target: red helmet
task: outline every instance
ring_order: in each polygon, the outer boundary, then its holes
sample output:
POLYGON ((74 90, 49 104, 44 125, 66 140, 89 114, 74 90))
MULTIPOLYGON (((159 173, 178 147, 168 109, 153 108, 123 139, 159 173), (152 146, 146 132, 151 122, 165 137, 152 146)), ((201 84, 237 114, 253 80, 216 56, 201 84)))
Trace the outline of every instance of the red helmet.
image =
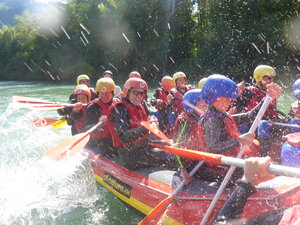
POLYGON ((88 99, 88 102, 92 101, 91 100, 91 92, 89 88, 85 85, 77 85, 76 89, 73 92, 73 93, 76 98, 76 95, 86 95, 88 99))
POLYGON ((141 77, 140 73, 136 71, 132 71, 129 75, 129 78, 140 78, 141 80, 141 77))
POLYGON ((123 89, 123 97, 127 97, 128 92, 130 88, 135 88, 141 90, 143 90, 147 92, 148 91, 148 87, 146 82, 142 79, 138 78, 129 78, 125 83, 123 89))

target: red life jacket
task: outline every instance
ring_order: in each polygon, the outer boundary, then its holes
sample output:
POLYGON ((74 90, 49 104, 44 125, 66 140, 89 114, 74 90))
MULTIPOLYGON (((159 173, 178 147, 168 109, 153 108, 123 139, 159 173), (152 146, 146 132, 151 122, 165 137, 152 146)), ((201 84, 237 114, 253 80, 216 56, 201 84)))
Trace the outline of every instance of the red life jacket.
POLYGON ((161 87, 155 90, 155 92, 159 94, 158 95, 157 99, 160 99, 164 101, 164 104, 158 105, 157 105, 154 107, 158 110, 162 110, 166 107, 166 103, 167 97, 169 93, 168 91, 163 90, 163 88, 161 87))
MULTIPOLYGON (((231 115, 227 115, 220 113, 210 112, 212 113, 207 113, 202 116, 201 116, 198 128, 199 129, 198 133, 199 137, 199 143, 201 144, 199 147, 199 151, 207 151, 202 126, 204 120, 211 116, 217 116, 221 118, 223 120, 225 128, 227 135, 227 140, 234 138, 236 138, 241 135, 235 120, 234 119, 231 115)), ((246 149, 244 152, 244 156, 249 157, 256 157, 260 156, 260 154, 257 148, 255 148, 250 151, 250 149, 246 149)), ((225 153, 223 155, 232 157, 236 157, 236 156, 240 150, 240 147, 237 147, 233 149, 232 150, 225 153)), ((225 170, 221 171, 219 170, 215 170, 212 168, 217 166, 216 165, 207 163, 211 168, 212 171, 216 173, 222 173, 227 171, 225 170)))
POLYGON ((187 85, 185 86, 185 90, 186 91, 182 92, 176 88, 177 87, 171 89, 170 93, 172 94, 174 98, 173 111, 176 115, 180 115, 180 113, 182 113, 184 111, 182 106, 182 102, 183 96, 187 91, 194 89, 191 85, 187 85))
MULTIPOLYGON (((105 138, 110 138, 111 136, 109 129, 109 127, 107 121, 106 121, 101 128, 101 130, 97 130, 95 131, 91 134, 91 138, 94 140, 97 140, 105 138)), ((106 116, 108 115, 108 112, 110 105, 102 102, 99 98, 96 99, 91 102, 98 105, 99 105, 101 109, 101 115, 106 116)), ((115 102, 119 101, 118 99, 114 98, 113 97, 113 102, 115 102)))
POLYGON ((83 127, 84 127, 84 123, 86 112, 87 106, 83 106, 80 111, 82 112, 82 114, 78 119, 74 121, 74 125, 77 131, 77 133, 82 133, 83 127))
MULTIPOLYGON (((116 106, 121 104, 125 106, 128 112, 129 118, 130 129, 132 129, 137 128, 141 126, 140 123, 142 121, 146 121, 148 117, 148 115, 147 111, 141 103, 138 107, 128 102, 122 101, 114 103, 113 104, 109 109, 108 115, 110 115, 113 110, 114 110, 116 106)), ((128 143, 123 143, 120 139, 116 130, 115 125, 110 118, 110 116, 108 116, 108 123, 114 146, 117 147, 124 146, 139 142, 148 136, 148 134, 145 135, 138 139, 128 143)))
MULTIPOLYGON (((189 133, 190 135, 187 142, 185 143, 184 144, 184 148, 194 150, 199 150, 199 136, 198 131, 199 133, 198 124, 198 120, 199 118, 193 114, 189 112, 183 112, 178 116, 174 125, 174 140, 177 141, 177 139, 180 134, 181 130, 178 130, 178 128, 179 124, 186 121, 190 123, 191 127, 191 129, 189 133)), ((181 141, 180 139, 179 142, 181 141)))
MULTIPOLYGON (((256 87, 252 86, 246 88, 252 93, 252 97, 248 103, 246 105, 244 109, 245 113, 249 111, 258 105, 260 102, 266 95, 263 91, 256 87)), ((263 117, 265 119, 277 119, 278 116, 276 110, 273 108, 269 106, 263 117)), ((270 105, 273 105, 276 109, 276 99, 274 99, 271 103, 270 105)))

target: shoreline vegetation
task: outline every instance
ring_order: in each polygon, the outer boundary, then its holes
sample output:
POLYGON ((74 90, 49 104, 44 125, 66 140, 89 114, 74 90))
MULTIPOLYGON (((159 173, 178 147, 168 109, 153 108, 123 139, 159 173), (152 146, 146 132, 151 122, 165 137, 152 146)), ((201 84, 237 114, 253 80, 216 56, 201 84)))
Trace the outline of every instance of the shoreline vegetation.
POLYGON ((62 4, 46 4, 34 13, 27 11, 17 17, 18 23, 14 26, 2 26, 0 34, 0 80, 39 81, 57 81, 67 83, 73 82, 79 74, 84 73, 89 75, 94 83, 99 78, 104 70, 111 70, 117 83, 123 83, 127 78, 129 73, 134 70, 139 71, 144 79, 151 84, 156 85, 163 75, 171 75, 177 71, 185 71, 190 81, 197 82, 203 77, 216 73, 221 73, 237 81, 245 80, 249 82, 255 67, 260 64, 267 64, 275 67, 279 76, 290 82, 294 81, 299 71, 299 41, 297 31, 300 25, 300 3, 295 0, 289 1, 279 0, 275 1, 263 0, 258 1, 180 0, 169 1, 159 0, 75 0, 62 4))

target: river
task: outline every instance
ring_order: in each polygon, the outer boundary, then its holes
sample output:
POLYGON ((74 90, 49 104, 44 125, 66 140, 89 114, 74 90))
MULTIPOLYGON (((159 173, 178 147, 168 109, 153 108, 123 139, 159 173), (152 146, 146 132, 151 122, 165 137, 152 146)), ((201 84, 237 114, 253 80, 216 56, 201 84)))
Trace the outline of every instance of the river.
POLYGON ((128 208, 109 192, 94 181, 92 169, 84 155, 77 156, 65 162, 54 162, 43 157, 44 153, 64 139, 70 136, 70 129, 67 125, 55 131, 51 126, 37 128, 31 122, 35 118, 57 117, 57 112, 41 111, 31 111, 27 109, 20 109, 17 104, 12 103, 12 96, 22 96, 33 97, 50 101, 61 102, 66 102, 70 93, 74 89, 74 85, 65 85, 54 83, 28 82, 0 82, 0 187, 0 225, 30 225, 59 224, 82 225, 125 225, 136 224, 143 218, 128 208))

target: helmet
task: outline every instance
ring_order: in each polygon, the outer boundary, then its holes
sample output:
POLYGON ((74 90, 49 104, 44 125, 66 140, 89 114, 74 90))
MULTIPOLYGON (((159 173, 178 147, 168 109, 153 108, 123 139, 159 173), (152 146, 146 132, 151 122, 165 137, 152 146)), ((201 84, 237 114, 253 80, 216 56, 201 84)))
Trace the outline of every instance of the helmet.
POLYGON ((164 76, 161 81, 161 84, 163 88, 164 89, 168 91, 172 89, 175 85, 172 77, 168 76, 164 76))
POLYGON ((296 80, 296 81, 293 85, 293 93, 296 98, 300 100, 300 79, 296 80))
POLYGON ((263 77, 267 75, 268 76, 274 76, 272 77, 276 76, 275 69, 273 67, 266 65, 260 65, 256 67, 254 71, 253 76, 255 80, 257 83, 261 81, 263 77))
POLYGON ((229 78, 228 78, 223 75, 218 74, 214 74, 214 75, 209 76, 205 82, 202 89, 202 96, 205 101, 207 104, 211 104, 215 102, 219 97, 225 97, 235 99, 238 97, 238 91, 236 83, 229 78))
POLYGON ((187 92, 183 95, 182 105, 184 109, 188 112, 190 112, 194 111, 194 109, 191 105, 195 106, 197 102, 198 101, 202 99, 201 89, 194 89, 187 92))
POLYGON ((142 90, 148 91, 148 87, 146 82, 142 79, 138 78, 129 78, 125 83, 123 89, 123 97, 127 97, 128 92, 130 88, 136 88, 142 90))
POLYGON ((141 77, 140 73, 136 71, 132 71, 129 75, 129 78, 141 78, 141 77))
POLYGON ((198 88, 201 89, 202 89, 202 88, 204 84, 207 79, 206 77, 204 78, 202 78, 198 83, 198 88))
POLYGON ((89 76, 84 74, 80 75, 77 77, 77 85, 81 84, 80 83, 80 81, 85 80, 90 80, 89 76))
POLYGON ((113 92, 115 88, 115 84, 113 80, 111 78, 105 77, 103 78, 101 78, 97 81, 96 86, 96 91, 100 93, 106 93, 113 92))
POLYGON ((102 75, 104 76, 106 74, 111 74, 109 75, 113 76, 113 73, 109 70, 105 70, 107 71, 104 71, 102 75))
POLYGON ((175 74, 174 72, 173 79, 173 80, 176 85, 176 80, 183 77, 186 79, 187 79, 186 75, 182 72, 176 72, 175 74))
POLYGON ((86 95, 88 97, 88 101, 91 101, 91 92, 89 88, 85 85, 77 85, 75 91, 74 89, 73 93, 76 98, 76 95, 86 95))

